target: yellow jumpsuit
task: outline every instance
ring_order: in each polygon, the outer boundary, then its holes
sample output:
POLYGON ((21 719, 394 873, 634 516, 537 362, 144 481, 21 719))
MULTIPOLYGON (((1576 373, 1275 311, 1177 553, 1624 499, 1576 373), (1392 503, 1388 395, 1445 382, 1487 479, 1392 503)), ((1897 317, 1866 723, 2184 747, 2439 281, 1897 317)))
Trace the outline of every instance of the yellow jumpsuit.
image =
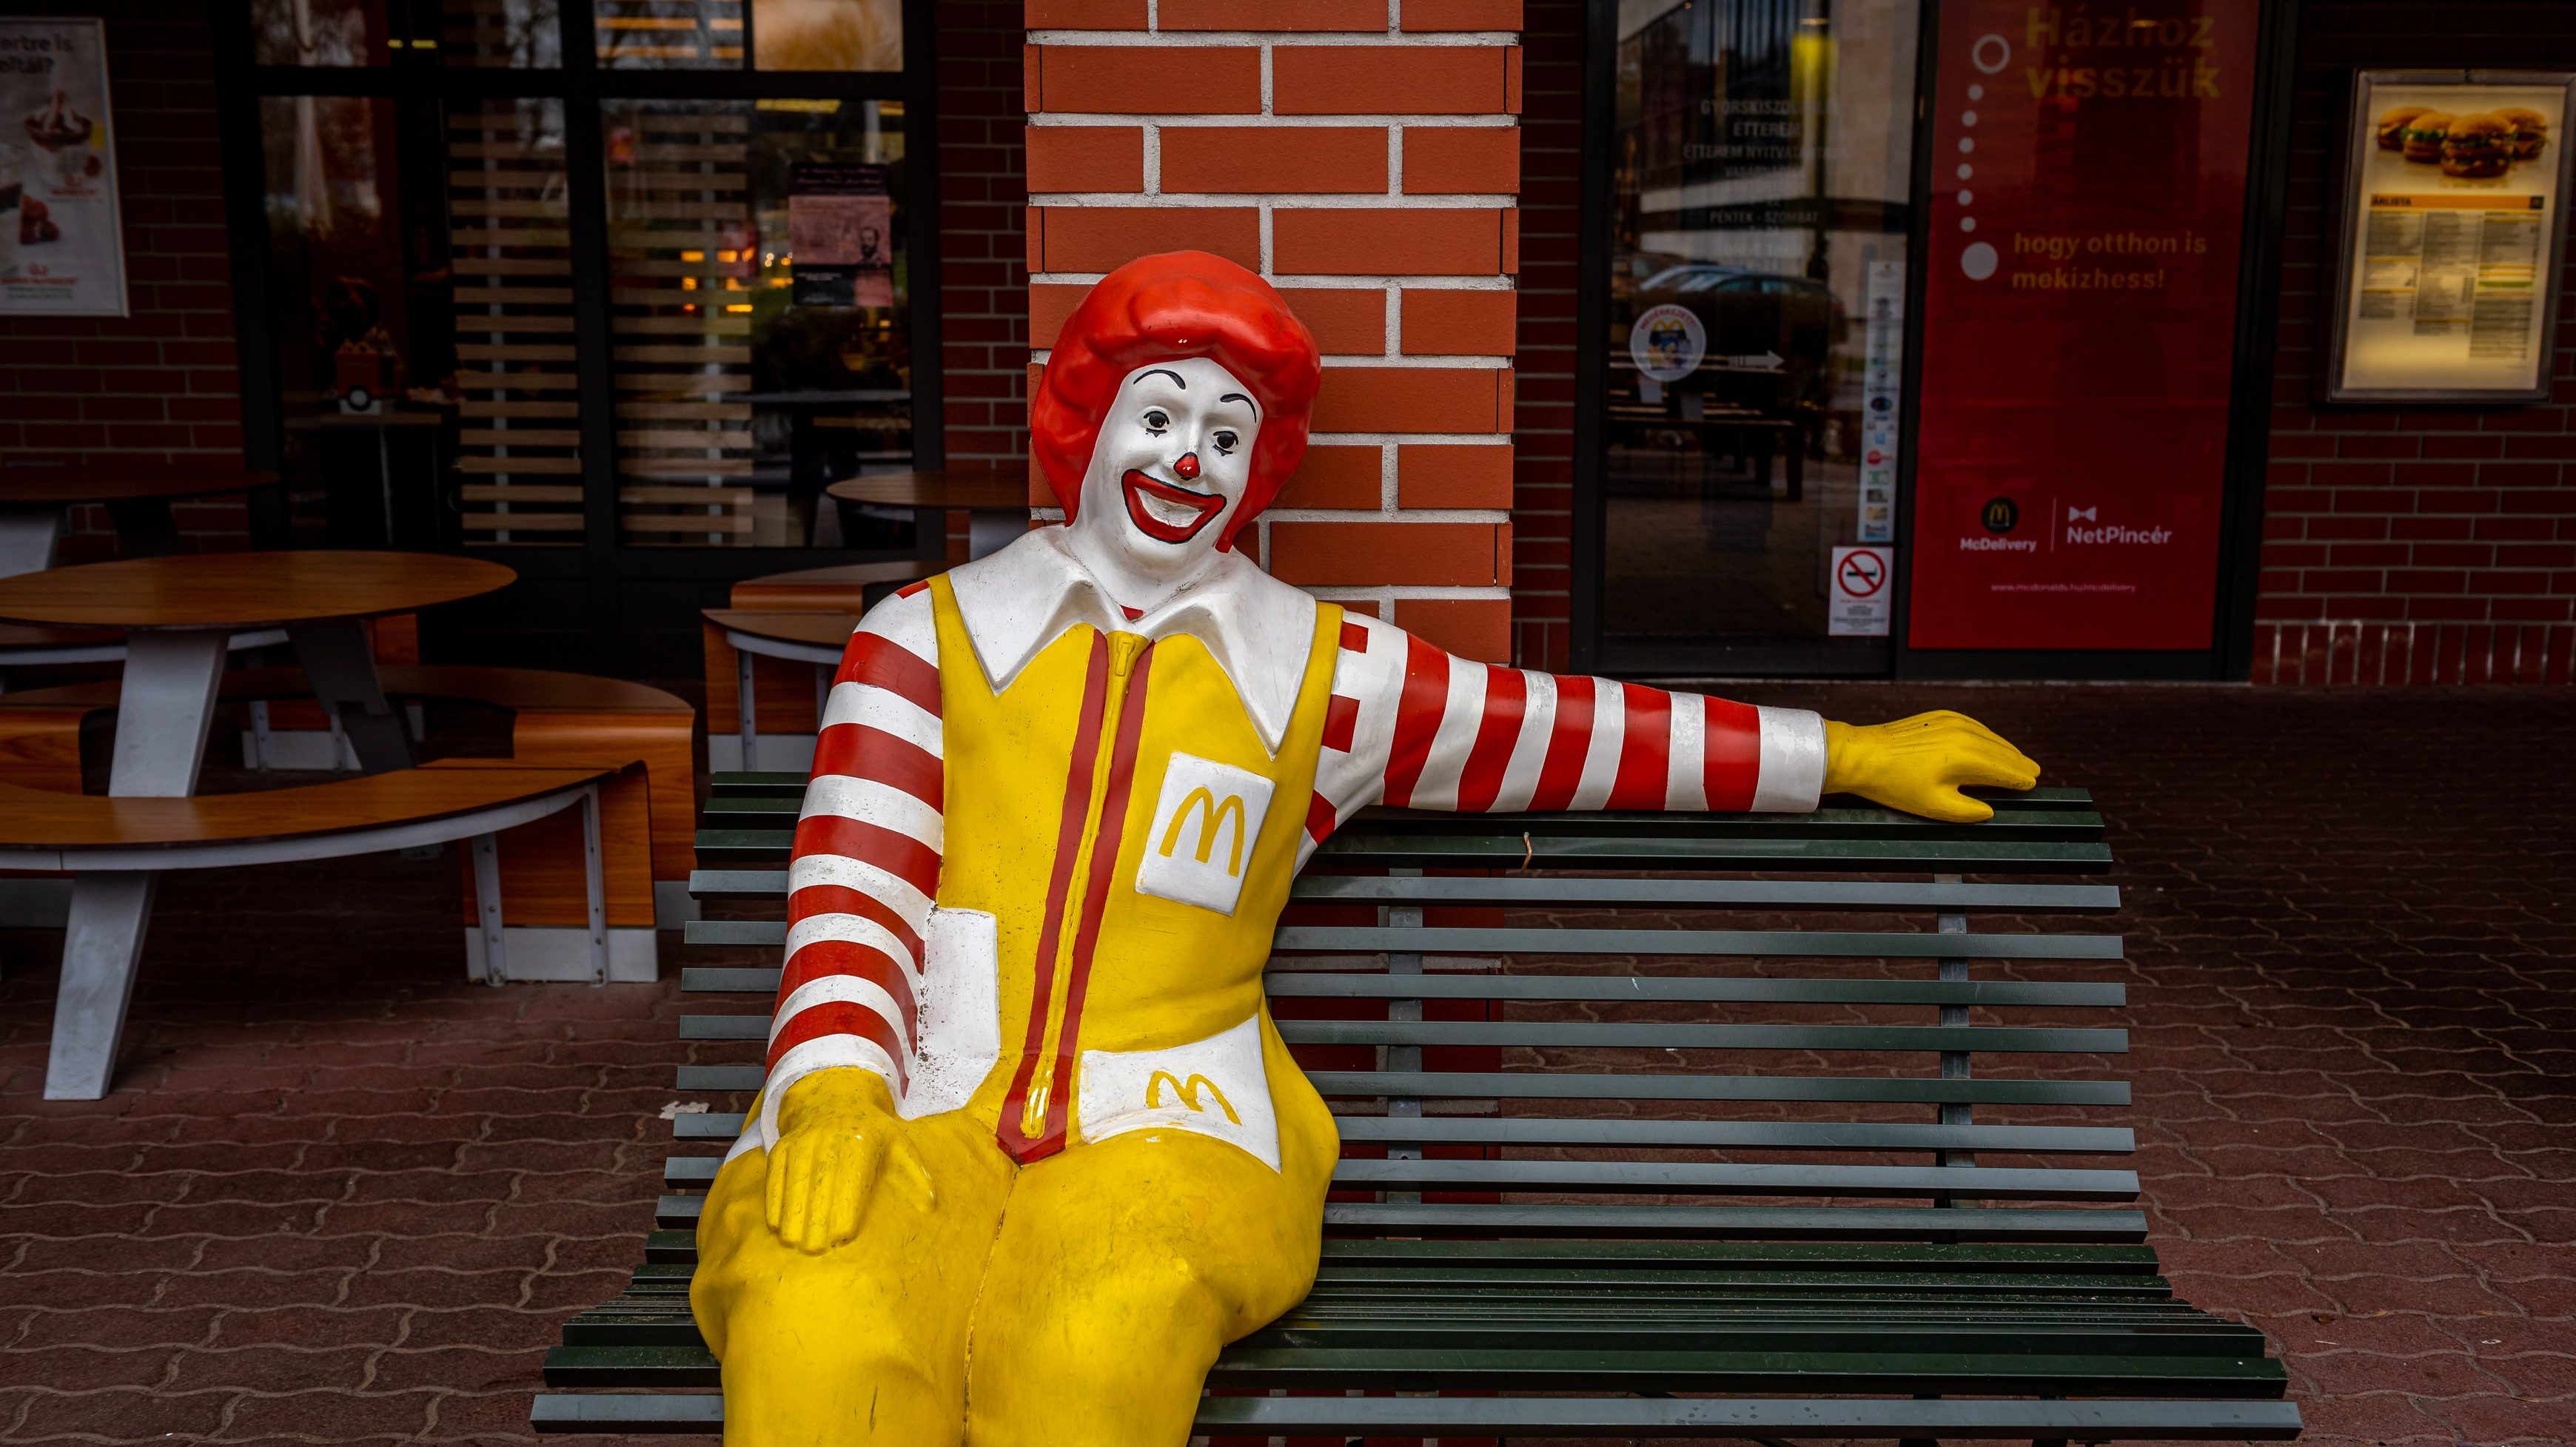
POLYGON ((963 1107, 896 1125, 935 1183, 936 1201, 880 1179, 855 1239, 816 1257, 785 1246, 764 1220, 766 1151, 748 1149, 719 1172, 702 1215, 692 1308, 723 1369, 730 1442, 1017 1447, 1184 1442, 1217 1350, 1290 1308, 1311 1286, 1338 1137, 1329 1111, 1288 1054, 1267 1014, 1261 975, 1292 877, 1324 729, 1342 610, 1321 604, 1292 717, 1275 756, 1265 745, 1227 673, 1198 639, 1181 632, 1154 641, 1079 624, 1049 644, 998 695, 985 680, 946 578, 931 581, 946 743, 945 846, 937 906, 990 915, 998 979, 999 1058, 963 1107))

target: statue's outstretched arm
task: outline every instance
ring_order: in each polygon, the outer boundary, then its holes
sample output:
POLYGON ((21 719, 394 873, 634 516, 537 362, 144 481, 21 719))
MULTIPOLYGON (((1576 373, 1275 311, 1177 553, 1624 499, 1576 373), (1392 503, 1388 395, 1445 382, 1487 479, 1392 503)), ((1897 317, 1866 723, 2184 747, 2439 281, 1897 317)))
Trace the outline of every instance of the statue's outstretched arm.
POLYGON ((903 1141, 896 1109, 918 1022, 915 990, 942 859, 944 767, 936 641, 927 594, 916 590, 870 609, 845 649, 823 719, 789 866, 789 932, 767 1055, 769 1073, 756 1140, 771 1152, 767 1177, 767 1223, 792 1245, 818 1252, 852 1239, 881 1175, 926 1194, 930 1176, 903 1141))
POLYGON ((1368 804, 1473 812, 1619 809, 1805 811, 1826 792, 1849 792, 1929 817, 1968 821, 1990 816, 1991 807, 1956 792, 1963 784, 2029 788, 2040 766, 1976 722, 1946 711, 1864 728, 1834 723, 1806 710, 1763 708, 1603 679, 1496 667, 1459 659, 1387 623, 1354 615, 1345 624, 1308 831, 1314 841, 1368 804))

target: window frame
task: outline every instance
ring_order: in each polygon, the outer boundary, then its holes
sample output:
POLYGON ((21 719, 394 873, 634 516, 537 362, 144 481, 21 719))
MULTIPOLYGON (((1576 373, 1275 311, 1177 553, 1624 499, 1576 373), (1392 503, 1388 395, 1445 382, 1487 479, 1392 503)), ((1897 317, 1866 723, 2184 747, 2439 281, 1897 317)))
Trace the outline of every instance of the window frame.
MULTIPOLYGON (((578 363, 584 523, 577 546, 465 545, 457 551, 505 563, 529 579, 588 580, 590 631, 604 643, 621 634, 621 595, 628 580, 710 583, 825 563, 945 557, 945 537, 926 527, 913 550, 752 547, 639 546, 621 540, 618 516, 616 385, 612 361, 602 109, 615 101, 810 99, 901 102, 904 109, 907 321, 912 361, 913 467, 932 472, 943 466, 935 35, 936 0, 902 0, 904 67, 888 72, 753 71, 740 70, 608 68, 598 64, 592 0, 560 0, 562 67, 554 69, 444 66, 434 46, 444 10, 436 0, 383 0, 394 38, 388 63, 358 68, 254 64, 254 33, 248 5, 222 5, 214 19, 219 118, 246 458, 253 467, 275 468, 282 461, 285 413, 279 389, 259 106, 262 98, 303 95, 381 98, 414 105, 494 99, 553 99, 562 102, 578 363)), ((251 518, 254 546, 287 544, 285 502, 268 488, 251 518)))

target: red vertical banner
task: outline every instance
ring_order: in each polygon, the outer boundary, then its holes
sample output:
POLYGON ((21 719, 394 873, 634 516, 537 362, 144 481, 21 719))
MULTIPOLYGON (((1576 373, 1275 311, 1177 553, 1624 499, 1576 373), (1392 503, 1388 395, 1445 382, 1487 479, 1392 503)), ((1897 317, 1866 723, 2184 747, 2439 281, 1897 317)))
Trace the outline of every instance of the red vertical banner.
POLYGON ((2211 645, 2259 7, 2250 0, 2151 0, 2113 5, 1944 0, 1929 121, 1935 136, 1907 639, 1913 648, 2202 649, 2211 645))

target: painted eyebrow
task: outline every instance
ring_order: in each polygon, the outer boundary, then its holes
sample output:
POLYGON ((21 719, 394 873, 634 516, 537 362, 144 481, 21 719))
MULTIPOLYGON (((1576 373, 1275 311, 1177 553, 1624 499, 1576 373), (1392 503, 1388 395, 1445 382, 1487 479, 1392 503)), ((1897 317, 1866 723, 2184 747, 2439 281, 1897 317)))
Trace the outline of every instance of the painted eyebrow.
POLYGON ((1186 390, 1187 383, 1175 370, 1157 368, 1139 374, 1136 380, 1141 383, 1145 378, 1154 375, 1163 375, 1171 378, 1177 387, 1186 390))
POLYGON ((1221 395, 1218 401, 1241 401, 1254 410, 1257 419, 1259 415, 1259 409, 1256 402, 1244 394, 1238 393, 1229 393, 1221 395))

